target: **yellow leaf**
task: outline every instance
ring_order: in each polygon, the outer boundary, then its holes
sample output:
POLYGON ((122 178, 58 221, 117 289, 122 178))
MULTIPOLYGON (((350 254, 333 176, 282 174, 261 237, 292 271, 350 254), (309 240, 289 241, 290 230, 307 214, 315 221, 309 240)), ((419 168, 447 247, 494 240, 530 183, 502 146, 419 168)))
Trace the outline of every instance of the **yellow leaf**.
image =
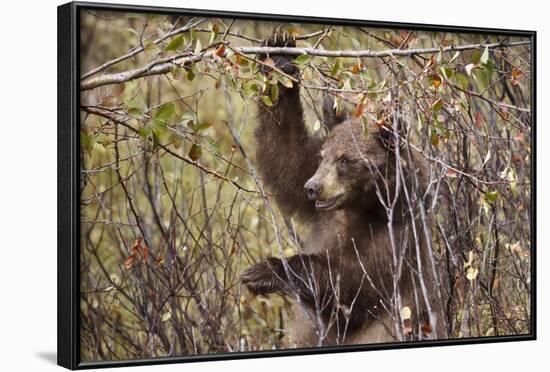
POLYGON ((479 272, 479 271, 477 268, 469 267, 466 275, 467 279, 471 281, 475 280, 479 272))
POLYGON ((162 315, 161 320, 163 322, 168 321, 172 316, 171 312, 169 311, 166 312, 162 315))
POLYGON ((400 311, 400 316, 402 320, 410 319, 412 314, 410 307, 406 306, 404 306, 400 311))
POLYGON ((467 268, 471 266, 473 261, 474 256, 473 255, 474 252, 473 251, 469 251, 468 260, 468 261, 464 263, 464 267, 467 268))

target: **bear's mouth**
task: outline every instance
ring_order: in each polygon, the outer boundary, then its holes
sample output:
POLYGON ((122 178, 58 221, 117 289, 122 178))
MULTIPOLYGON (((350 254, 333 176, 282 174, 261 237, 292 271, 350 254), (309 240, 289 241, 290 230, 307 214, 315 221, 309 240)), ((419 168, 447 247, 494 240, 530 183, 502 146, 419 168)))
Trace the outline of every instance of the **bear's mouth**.
POLYGON ((334 197, 326 200, 317 199, 315 203, 315 205, 316 209, 321 210, 325 210, 330 208, 334 206, 338 200, 340 196, 341 195, 338 195, 334 197))

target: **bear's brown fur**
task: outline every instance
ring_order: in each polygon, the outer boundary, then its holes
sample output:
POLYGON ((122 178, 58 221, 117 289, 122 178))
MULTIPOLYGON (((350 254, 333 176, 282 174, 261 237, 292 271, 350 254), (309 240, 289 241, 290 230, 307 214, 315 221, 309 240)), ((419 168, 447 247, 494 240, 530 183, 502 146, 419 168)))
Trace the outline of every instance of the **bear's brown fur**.
MULTIPOLYGON (((422 157, 404 149, 400 156, 392 133, 381 133, 375 125, 364 128, 355 120, 335 115, 330 98, 325 100, 324 111, 325 125, 332 130, 324 141, 309 134, 304 124, 299 86, 295 83, 292 88, 281 87, 278 101, 271 107, 261 105, 258 110, 257 145, 256 159, 261 177, 285 216, 293 218, 306 229, 301 239, 301 254, 286 258, 271 258, 248 269, 242 275, 242 281, 255 294, 280 293, 296 300, 294 316, 294 340, 299 347, 309 346, 374 343, 408 339, 445 337, 435 268, 427 242, 430 237, 420 219, 426 183, 426 164, 422 157), (405 164, 398 179, 396 156, 405 164)), ((276 66, 288 74, 296 74, 297 70, 288 56, 270 55, 276 66)), ((266 43, 273 46, 293 46, 295 42, 277 32, 266 43)))

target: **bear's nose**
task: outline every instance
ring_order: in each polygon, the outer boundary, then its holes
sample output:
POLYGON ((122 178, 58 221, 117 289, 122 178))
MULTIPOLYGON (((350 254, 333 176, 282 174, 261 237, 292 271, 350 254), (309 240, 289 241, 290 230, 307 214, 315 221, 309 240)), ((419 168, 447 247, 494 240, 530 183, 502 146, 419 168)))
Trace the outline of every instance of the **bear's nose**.
POLYGON ((320 188, 320 186, 319 182, 309 179, 304 186, 305 190, 306 190, 307 196, 310 200, 315 200, 317 199, 320 188))

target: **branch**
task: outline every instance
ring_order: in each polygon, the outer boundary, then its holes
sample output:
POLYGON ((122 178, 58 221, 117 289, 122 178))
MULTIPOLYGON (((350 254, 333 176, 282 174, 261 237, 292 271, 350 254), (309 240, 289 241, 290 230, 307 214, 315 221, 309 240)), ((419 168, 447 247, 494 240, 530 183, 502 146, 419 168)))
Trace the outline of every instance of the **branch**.
POLYGON ((367 50, 329 50, 309 48, 273 47, 236 47, 235 49, 244 54, 276 54, 299 55, 305 54, 315 56, 335 57, 370 58, 378 58, 394 56, 411 56, 423 54, 428 54, 442 52, 446 53, 449 52, 460 51, 484 48, 494 48, 509 47, 525 45, 529 45, 532 41, 526 40, 517 42, 505 43, 479 44, 472 44, 457 46, 427 48, 405 49, 391 49, 379 51, 367 50))
MULTIPOLYGON (((498 48, 528 45, 532 42, 527 40, 508 43, 476 44, 471 44, 459 46, 452 46, 441 48, 394 49, 382 50, 383 51, 361 50, 356 51, 350 50, 327 50, 311 48, 271 47, 234 47, 235 50, 243 54, 276 54, 299 55, 305 54, 314 56, 364 58, 380 58, 392 56, 411 56, 443 52, 443 53, 476 49, 485 48, 498 48)), ((211 57, 213 51, 204 51, 196 55, 189 56, 188 53, 173 56, 155 61, 143 67, 123 72, 103 75, 88 79, 81 83, 81 90, 85 91, 101 86, 113 84, 118 84, 147 76, 165 74, 169 72, 174 64, 181 65, 186 63, 195 62, 205 58, 211 57)))
MULTIPOLYGON (((174 152, 165 145, 159 143, 158 146, 171 155, 189 164, 198 168, 208 174, 210 174, 217 178, 229 183, 238 189, 250 193, 258 193, 258 191, 252 190, 247 188, 217 172, 202 165, 198 162, 174 152)), ((114 112, 95 106, 81 106, 81 110, 88 113, 102 117, 111 121, 114 123, 119 124, 127 128, 138 135, 139 131, 127 123, 123 116, 114 112)))
MULTIPOLYGON (((130 51, 126 54, 105 63, 97 67, 82 75, 81 79, 85 79, 98 73, 103 71, 108 68, 116 64, 133 57, 138 54, 144 51, 143 45, 141 45, 136 48, 130 51)), ((172 37, 185 32, 194 27, 204 22, 206 19, 202 18, 197 21, 191 20, 188 24, 170 32, 159 38, 153 41, 153 44, 158 44, 170 37, 172 37)))
MULTIPOLYGON (((82 81, 83 80, 99 73, 116 64, 133 57, 145 50, 143 44, 133 48, 127 53, 103 64, 89 71, 81 76, 82 81)), ((196 26, 197 26, 205 21, 205 19, 201 19, 197 21, 191 20, 188 24, 168 33, 162 37, 155 39, 152 43, 157 45, 169 38, 185 32, 196 26)), ((261 43, 263 40, 246 36, 241 34, 228 32, 227 34, 234 37, 242 38, 246 40, 258 43, 261 43)), ((299 40, 304 40, 323 34, 326 30, 321 30, 313 33, 298 36, 294 39, 299 40)), ((209 33, 211 30, 199 28, 196 28, 195 31, 209 33)))

